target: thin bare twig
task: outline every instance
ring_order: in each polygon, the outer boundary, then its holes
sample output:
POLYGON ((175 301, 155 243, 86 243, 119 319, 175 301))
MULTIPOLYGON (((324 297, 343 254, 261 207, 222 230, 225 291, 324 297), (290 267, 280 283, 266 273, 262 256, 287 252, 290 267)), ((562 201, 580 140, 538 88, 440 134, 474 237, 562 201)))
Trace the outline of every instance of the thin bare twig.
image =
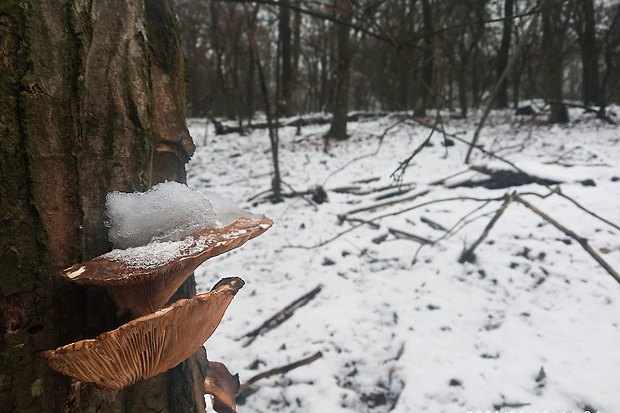
MULTIPOLYGON (((475 148, 491 158, 496 159, 505 163, 519 172, 529 176, 532 180, 534 182, 546 188, 550 191, 559 195, 568 200, 587 213, 607 224, 619 230, 619 226, 580 205, 579 203, 570 197, 564 194, 556 188, 553 188, 535 176, 529 174, 510 161, 494 153, 488 151, 478 145, 474 145, 475 148)), ((468 145, 471 144, 470 143, 459 137, 453 134, 447 134, 452 138, 468 145)), ((426 124, 420 120, 414 119, 419 124, 429 128, 433 128, 435 127, 426 124)))
POLYGON ((606 219, 602 217, 590 210, 584 207, 575 200, 572 198, 564 194, 558 186, 557 190, 553 191, 556 194, 566 199, 585 212, 589 214, 607 224, 613 227, 618 230, 620 230, 620 226, 617 225, 606 219))
POLYGON ((432 244, 435 242, 429 239, 397 229, 392 228, 388 228, 388 232, 392 234, 397 238, 403 238, 412 240, 419 243, 423 245, 432 244))
POLYGON ((314 211, 318 211, 318 207, 313 201, 308 199, 304 196, 308 194, 309 193, 301 193, 297 191, 290 185, 282 180, 281 181, 282 184, 290 189, 294 195, 305 200, 309 205, 313 207, 314 211))
POLYGON ((339 168, 329 174, 325 179, 322 184, 322 186, 325 186, 327 182, 331 177, 340 172, 353 163, 363 159, 377 155, 382 145, 383 141, 385 137, 389 131, 403 122, 403 119, 399 119, 399 120, 385 129, 381 135, 379 135, 379 143, 377 147, 373 153, 366 154, 353 159, 349 161, 339 168))
POLYGON ((472 151, 476 145, 480 135, 480 133, 494 104, 495 98, 505 80, 523 51, 529 37, 532 33, 538 19, 538 14, 534 14, 524 34, 503 71, 494 88, 489 98, 488 105, 479 121, 470 145, 469 146, 464 162, 465 164, 469 164, 472 151))
POLYGON ((317 360, 322 357, 322 353, 319 351, 311 356, 289 364, 276 368, 269 370, 254 376, 240 386, 238 394, 240 394, 246 390, 250 386, 259 380, 280 374, 284 374, 292 370, 297 368, 311 363, 317 360))
POLYGON ((291 317, 297 309, 305 305, 317 295, 322 289, 323 285, 319 285, 312 290, 290 304, 266 321, 259 327, 244 335, 237 340, 240 340, 247 337, 248 341, 244 344, 244 348, 248 346, 260 335, 264 334, 280 325, 291 317))
POLYGON ((505 201, 502 205, 496 212, 494 216, 485 228, 483 232, 477 240, 468 248, 462 253, 458 261, 459 263, 470 262, 474 263, 475 259, 474 251, 488 235, 490 231, 499 219, 506 209, 509 204, 513 201, 512 195, 508 195, 505 197, 505 201))
POLYGON ((590 255, 613 277, 616 281, 620 283, 620 274, 613 268, 588 244, 588 240, 581 237, 552 218, 517 195, 513 195, 513 200, 519 202, 551 224, 564 233, 579 243, 584 249, 590 255))
POLYGON ((486 202, 503 200, 505 197, 493 198, 487 198, 463 197, 453 197, 449 198, 441 199, 426 202, 392 213, 387 213, 365 221, 360 222, 359 224, 355 225, 348 229, 339 233, 328 239, 315 245, 310 246, 296 245, 292 245, 284 246, 284 248, 290 248, 313 249, 321 247, 360 227, 367 224, 373 224, 374 222, 386 217, 399 215, 431 204, 454 201, 457 200, 468 200, 482 202, 486 202))
POLYGON ((397 204, 403 202, 411 201, 416 199, 429 193, 429 190, 425 190, 418 193, 407 197, 380 203, 374 204, 367 207, 358 208, 338 216, 345 216, 361 212, 373 210, 380 208, 397 204))

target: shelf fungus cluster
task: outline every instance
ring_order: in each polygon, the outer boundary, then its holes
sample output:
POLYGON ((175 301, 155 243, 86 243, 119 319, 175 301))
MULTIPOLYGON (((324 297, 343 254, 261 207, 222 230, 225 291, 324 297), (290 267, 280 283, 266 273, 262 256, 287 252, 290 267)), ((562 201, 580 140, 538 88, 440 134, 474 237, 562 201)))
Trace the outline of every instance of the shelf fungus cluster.
POLYGON ((105 287, 112 294, 120 308, 129 310, 138 317, 112 331, 101 334, 97 338, 82 340, 42 353, 51 368, 85 383, 92 383, 103 389, 119 390, 140 380, 153 377, 174 367, 188 358, 213 334, 234 296, 245 283, 238 277, 224 278, 209 292, 178 301, 166 307, 167 302, 182 283, 206 260, 236 248, 266 231, 273 224, 269 218, 241 217, 223 227, 199 229, 179 240, 155 240, 144 245, 115 250, 86 262, 75 265, 61 272, 63 277, 79 284, 92 284, 105 287))

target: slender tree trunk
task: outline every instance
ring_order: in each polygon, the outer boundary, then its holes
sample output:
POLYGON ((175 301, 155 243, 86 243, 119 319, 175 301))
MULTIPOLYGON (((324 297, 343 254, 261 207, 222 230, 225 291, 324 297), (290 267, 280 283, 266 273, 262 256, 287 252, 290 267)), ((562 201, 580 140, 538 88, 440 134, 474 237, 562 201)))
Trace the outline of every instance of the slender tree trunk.
MULTIPOLYGON (((513 20, 512 20, 514 5, 514 0, 505 0, 504 5, 504 18, 502 36, 500 49, 498 53, 497 79, 500 79, 508 63, 512 32, 513 20)), ((502 108, 508 108, 508 79, 504 79, 501 83, 498 91, 496 103, 497 107, 502 108)))
MULTIPOLYGON (((290 112, 292 115, 297 114, 299 110, 297 102, 297 95, 299 72, 301 49, 301 34, 302 16, 300 11, 296 9, 293 19, 293 34, 292 57, 292 77, 290 85, 290 112)), ((300 0, 295 0, 295 6, 298 8, 302 6, 300 0)))
MULTIPOLYGON (((350 42, 350 28, 346 25, 338 25, 337 30, 337 43, 338 47, 337 64, 335 70, 335 84, 334 95, 332 100, 333 106, 333 116, 330 128, 326 135, 326 139, 344 140, 348 137, 347 132, 347 119, 349 99, 350 64, 352 58, 352 54, 350 42)), ((338 15, 343 22, 348 23, 352 22, 352 6, 351 2, 347 0, 339 3, 339 10, 338 15)))
POLYGON ((290 22, 290 15, 289 0, 282 0, 279 9, 279 38, 281 61, 281 93, 280 102, 278 102, 278 107, 282 115, 287 117, 292 115, 292 80, 293 76, 292 59, 292 32, 290 22))
POLYGON ((264 104, 268 127, 274 172, 272 182, 273 202, 277 203, 282 201, 281 184, 281 179, 279 167, 279 141, 277 121, 274 124, 272 117, 272 113, 267 85, 267 81, 253 33, 249 32, 249 36, 251 45, 255 59, 255 63, 257 67, 259 82, 264 104))
MULTIPOLYGON (((0 229, 0 412, 140 412, 152 410, 168 413, 205 411, 202 384, 207 366, 204 349, 171 371, 119 391, 102 391, 91 385, 78 385, 48 367, 38 352, 110 331, 127 321, 127 316, 118 317, 116 306, 104 288, 79 286, 63 280, 58 273, 62 269, 110 250, 105 227, 105 195, 110 191, 140 191, 161 180, 184 180, 184 164, 195 149, 185 126, 185 89, 184 64, 171 0, 115 0, 87 3, 70 0, 49 2, 29 1, 3 1, 0 6, 0 133, 3 142, 0 148, 0 209, 3 219, 0 229)), ((191 279, 182 289, 191 294, 191 279)))
POLYGON ((583 85, 582 83, 584 105, 588 106, 592 104, 597 105, 601 105, 599 75, 599 45, 596 39, 596 35, 594 11, 594 4, 593 0, 581 0, 581 9, 583 16, 583 32, 581 38, 582 64, 583 76, 583 85))
MULTIPOLYGON (((417 99, 414 111, 414 116, 425 116, 432 88, 432 84, 434 68, 434 40, 432 36, 428 35, 424 39, 424 59, 422 73, 420 94, 417 99)), ((423 13, 424 31, 428 34, 433 32, 433 23, 431 6, 429 0, 421 0, 423 13)))
POLYGON ((542 41, 543 61, 544 83, 545 95, 550 104, 551 112, 549 116, 549 122, 554 123, 565 123, 569 121, 566 105, 562 103, 563 95, 563 56, 564 34, 562 27, 563 18, 562 13, 562 5, 560 4, 549 7, 545 7, 551 3, 547 0, 541 15, 542 17, 543 34, 542 41))
POLYGON ((466 75, 464 66, 462 61, 456 69, 456 73, 458 86, 459 98, 459 102, 461 113, 461 118, 466 118, 468 113, 467 88, 466 75))

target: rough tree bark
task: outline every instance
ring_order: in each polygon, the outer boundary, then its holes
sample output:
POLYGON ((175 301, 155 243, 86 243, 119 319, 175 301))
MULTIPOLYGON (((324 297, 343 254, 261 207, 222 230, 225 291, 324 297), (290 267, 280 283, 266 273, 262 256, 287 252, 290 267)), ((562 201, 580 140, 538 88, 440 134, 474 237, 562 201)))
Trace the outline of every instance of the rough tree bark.
POLYGON ((563 5, 559 4, 553 5, 549 0, 545 0, 541 13, 543 30, 542 41, 544 90, 545 96, 550 104, 551 111, 548 119, 550 123, 567 123, 569 119, 567 107, 562 101, 563 97, 563 70, 564 66, 563 62, 564 28, 563 5))
POLYGON ((281 68, 280 83, 281 81, 281 97, 276 108, 283 116, 288 117, 293 115, 292 90, 293 68, 292 63, 292 32, 290 22, 290 15, 289 0, 282 0, 279 9, 279 40, 280 46, 281 68))
POLYGON ((434 65, 434 57, 435 53, 433 36, 429 34, 433 32, 433 18, 430 0, 422 0, 422 11, 423 15, 424 31, 427 35, 424 39, 424 59, 422 73, 420 94, 416 102, 414 113, 415 116, 425 116, 432 88, 433 74, 435 70, 434 65))
POLYGON ((581 12, 583 21, 582 30, 580 37, 583 75, 583 85, 582 85, 584 105, 588 106, 592 104, 597 105, 601 105, 599 79, 599 44, 596 38, 596 25, 594 11, 594 0, 581 0, 581 12))
POLYGON ((333 116, 330 128, 326 135, 326 139, 344 140, 348 138, 347 129, 347 118, 349 99, 350 66, 352 58, 352 54, 350 42, 350 28, 347 24, 352 22, 353 13, 351 1, 342 1, 337 4, 337 17, 346 24, 339 24, 336 29, 337 55, 337 60, 334 77, 333 104, 333 116))
MULTIPOLYGON (((498 81, 501 78, 508 63, 512 32, 513 20, 512 20, 514 5, 514 0, 505 0, 504 5, 504 18, 501 43, 498 55, 497 77, 498 81)), ((500 84, 497 95, 496 104, 498 108, 508 108, 508 79, 504 79, 500 84)))
MULTIPOLYGON (((171 371, 120 391, 103 391, 89 385, 79 385, 49 368, 37 353, 114 329, 130 318, 128 314, 118 315, 116 306, 106 291, 97 287, 83 287, 64 281, 57 272, 75 263, 92 258, 110 249, 105 226, 105 194, 112 190, 128 191, 143 190, 162 180, 185 181, 184 165, 195 148, 185 126, 185 71, 172 0, 120 0, 94 1, 68 0, 51 2, 6 0, 0 6, 0 218, 0 412, 140 412, 153 410, 167 413, 205 411, 202 383, 207 365, 204 349, 171 371)), ((191 295, 193 287, 191 279, 178 294, 191 295)))

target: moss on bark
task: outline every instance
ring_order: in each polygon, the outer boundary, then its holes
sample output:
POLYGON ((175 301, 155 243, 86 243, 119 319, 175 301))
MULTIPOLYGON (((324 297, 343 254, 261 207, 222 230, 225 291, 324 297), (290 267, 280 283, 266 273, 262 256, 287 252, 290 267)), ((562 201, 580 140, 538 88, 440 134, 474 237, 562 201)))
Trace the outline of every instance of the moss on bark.
MULTIPOLYGON (((56 2, 3 0, 0 4, 0 189, 0 412, 126 412, 147 410, 142 401, 147 400, 150 408, 166 413, 179 411, 167 397, 170 384, 166 374, 119 392, 102 391, 90 386, 74 386, 69 378, 53 372, 39 356, 39 352, 108 331, 127 321, 127 316, 118 317, 116 306, 106 291, 97 287, 85 287, 66 282, 58 274, 58 270, 107 251, 109 247, 104 222, 106 193, 115 190, 146 190, 151 179, 155 95, 175 92, 168 99, 181 105, 176 89, 161 91, 153 80, 153 51, 144 22, 147 18, 142 0, 121 0, 86 2, 79 0, 61 0, 56 2)), ((178 386, 195 388, 197 368, 174 376, 178 386)), ((175 17, 168 2, 161 28, 153 37, 161 38, 175 17)), ((191 391, 186 404, 192 407, 189 411, 205 410, 191 391)), ((171 116, 177 125, 184 125, 184 111, 174 110, 171 116)), ((184 84, 183 70, 170 74, 175 85, 184 84)), ((179 52, 170 51, 177 61, 169 64, 178 69, 179 52)), ((148 27, 160 28, 155 20, 148 27)))

